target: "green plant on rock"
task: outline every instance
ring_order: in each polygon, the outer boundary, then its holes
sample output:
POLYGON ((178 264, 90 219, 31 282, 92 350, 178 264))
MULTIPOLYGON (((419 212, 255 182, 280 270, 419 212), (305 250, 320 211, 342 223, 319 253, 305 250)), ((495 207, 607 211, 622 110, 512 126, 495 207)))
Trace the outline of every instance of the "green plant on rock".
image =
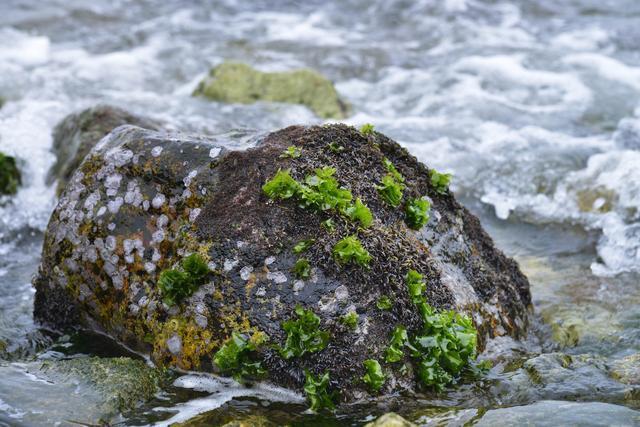
POLYGON ((183 259, 181 263, 182 270, 174 269, 165 270, 161 272, 158 281, 158 286, 163 298, 163 302, 170 306, 180 302, 185 298, 190 296, 205 282, 210 270, 207 264, 200 254, 194 253, 183 259))
POLYGON ((323 350, 326 346, 329 340, 329 333, 319 329, 320 323, 320 318, 310 310, 297 306, 294 311, 298 318, 294 320, 290 319, 282 323, 282 327, 287 335, 284 346, 279 349, 279 353, 283 358, 288 359, 295 357, 300 357, 308 353, 314 353, 323 350))
POLYGON ((291 177, 289 170, 278 170, 275 176, 264 184, 262 188, 264 193, 271 199, 288 199, 296 195, 299 190, 300 185, 296 180, 291 177))
POLYGON ((374 359, 368 359, 363 362, 365 369, 365 374, 362 379, 372 392, 378 392, 385 383, 386 378, 378 361, 374 359))
POLYGON ((359 318, 358 314, 354 311, 350 311, 350 312, 344 315, 340 318, 340 323, 341 323, 351 329, 354 330, 358 327, 357 326, 359 318))
POLYGON ((299 279, 308 279, 311 274, 311 269, 309 261, 305 258, 301 258, 296 261, 292 269, 295 276, 299 279))
POLYGON ((328 145, 329 150, 334 153, 339 153, 345 150, 344 146, 341 145, 334 141, 329 144, 328 145))
POLYGON ((294 246, 293 251, 295 254, 299 254, 306 251, 315 243, 315 239, 311 238, 309 239, 303 240, 299 242, 294 246))
POLYGON ((347 189, 341 187, 334 176, 336 169, 331 167, 316 168, 314 175, 308 175, 305 179, 305 185, 301 186, 299 198, 302 207, 318 211, 336 210, 341 213, 350 205, 352 198, 351 192, 347 189))
POLYGON ((431 183, 437 193, 441 194, 445 194, 447 192, 450 182, 452 178, 452 174, 446 173, 440 173, 433 169, 430 172, 430 177, 431 183))
POLYGON ((426 200, 422 199, 413 199, 407 203, 405 211, 405 221, 407 225, 411 228, 415 230, 419 230, 428 222, 429 218, 430 202, 426 200))
POLYGON ((426 289, 426 285, 421 274, 414 270, 410 269, 407 274, 405 278, 409 293, 411 301, 415 304, 420 304, 425 302, 423 294, 426 289))
POLYGON ((359 199, 353 204, 351 191, 342 187, 334 177, 336 169, 331 167, 322 167, 314 170, 314 174, 307 175, 303 183, 300 183, 291 177, 290 172, 279 170, 274 177, 267 181, 262 188, 265 194, 272 199, 283 199, 295 198, 299 203, 300 207, 319 212, 335 211, 354 221, 358 221, 365 228, 371 224, 373 216, 369 208, 359 199))
POLYGON ((372 135, 375 129, 374 125, 369 123, 366 123, 361 126, 359 130, 360 132, 363 136, 367 136, 372 135))
POLYGON ((477 332, 469 317, 450 310, 436 310, 427 303, 423 293, 426 286, 422 280, 422 275, 411 269, 407 275, 406 280, 411 300, 417 307, 423 322, 421 330, 405 344, 416 363, 416 371, 419 379, 424 386, 435 389, 439 391, 456 379, 463 370, 471 370, 477 354, 477 332))
POLYGON ((364 248, 358 238, 352 235, 341 239, 334 247, 332 252, 335 259, 341 264, 346 264, 352 262, 362 266, 368 266, 371 259, 369 252, 364 248))
POLYGON ((280 158, 298 158, 300 157, 302 153, 302 149, 299 147, 292 145, 287 148, 280 156, 280 158))
POLYGON ((408 335, 406 330, 403 326, 399 325, 394 330, 389 345, 385 351, 385 362, 392 363, 400 361, 403 359, 404 355, 403 347, 408 343, 408 335))
POLYGON ((261 366, 261 362, 255 360, 255 353, 264 342, 266 336, 263 334, 258 334, 260 338, 257 341, 248 339, 245 335, 235 332, 233 332, 231 337, 225 342, 215 354, 213 360, 214 364, 219 368, 222 373, 230 374, 238 381, 242 381, 248 378, 258 379, 266 374, 266 370, 261 366))
POLYGON ((368 228, 372 224, 373 220, 373 215, 370 209, 362 202, 360 198, 357 198, 354 204, 350 206, 345 209, 345 213, 353 222, 358 221, 363 228, 368 228))
POLYGON ((380 185, 377 185, 376 188, 384 202, 393 207, 398 207, 402 201, 404 186, 404 184, 395 179, 391 173, 389 173, 383 177, 380 185))
POLYGON ((376 305, 378 309, 383 310, 389 310, 392 308, 393 304, 391 298, 385 295, 383 295, 377 300, 376 305))
POLYGON ((383 160, 383 164, 387 170, 394 178, 394 179, 400 183, 404 183, 406 181, 405 180, 402 174, 398 171, 394 165, 388 158, 384 158, 383 160))
POLYGON ((315 412, 317 412, 323 409, 327 409, 333 411, 335 407, 334 401, 335 397, 335 393, 328 391, 329 382, 330 380, 329 373, 325 372, 321 377, 317 378, 312 373, 305 369, 305 379, 304 390, 310 405, 310 409, 315 412))
POLYGON ((327 220, 321 222, 321 226, 327 230, 327 231, 331 232, 335 231, 335 223, 332 218, 328 218, 327 220))

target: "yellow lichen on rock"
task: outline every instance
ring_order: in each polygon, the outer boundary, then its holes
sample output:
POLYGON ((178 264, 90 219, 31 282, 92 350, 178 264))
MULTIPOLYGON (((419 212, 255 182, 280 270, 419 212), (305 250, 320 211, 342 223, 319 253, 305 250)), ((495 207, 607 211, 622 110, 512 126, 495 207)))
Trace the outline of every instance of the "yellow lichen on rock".
POLYGON ((231 62, 226 62, 210 70, 209 74, 198 86, 194 92, 194 96, 202 96, 220 102, 247 104, 263 101, 280 102, 305 105, 320 117, 337 119, 346 118, 348 111, 348 107, 340 98, 332 83, 327 79, 315 71, 308 69, 303 69, 285 72, 279 72, 267 73, 256 70, 246 64, 231 62))

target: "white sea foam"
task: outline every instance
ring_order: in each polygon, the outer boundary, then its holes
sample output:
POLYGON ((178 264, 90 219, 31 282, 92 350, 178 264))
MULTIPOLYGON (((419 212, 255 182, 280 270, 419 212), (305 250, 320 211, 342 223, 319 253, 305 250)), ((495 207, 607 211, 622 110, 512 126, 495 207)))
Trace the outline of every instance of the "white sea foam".
POLYGON ((186 421, 199 414, 217 409, 226 403, 237 397, 256 397, 266 401, 276 402, 303 403, 304 397, 290 390, 263 383, 259 383, 249 389, 228 378, 215 377, 211 375, 194 373, 182 376, 175 380, 174 386, 209 393, 209 396, 195 399, 167 408, 157 407, 154 411, 177 411, 177 413, 167 420, 153 424, 158 427, 167 426, 186 421))

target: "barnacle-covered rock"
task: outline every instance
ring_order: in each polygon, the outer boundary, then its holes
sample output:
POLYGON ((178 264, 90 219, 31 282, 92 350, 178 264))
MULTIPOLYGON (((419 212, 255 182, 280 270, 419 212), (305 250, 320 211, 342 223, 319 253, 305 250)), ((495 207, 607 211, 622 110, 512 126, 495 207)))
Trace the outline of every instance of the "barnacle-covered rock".
MULTIPOLYGON (((213 372, 224 368, 234 375, 261 374, 278 385, 306 391, 320 408, 338 389, 346 402, 372 393, 417 389, 416 368, 402 337, 423 331, 424 316, 416 302, 427 300, 422 309, 452 309, 469 314, 478 331, 477 347, 480 351, 488 338, 503 335, 519 338, 525 333, 530 305, 529 283, 514 262, 497 249, 476 218, 457 202, 441 180, 434 184, 431 171, 395 142, 376 132, 363 133, 345 124, 309 127, 293 126, 255 139, 253 148, 239 151, 227 137, 198 137, 154 132, 131 126, 118 127, 87 155, 62 194, 46 231, 41 268, 36 279, 35 318, 56 329, 80 326, 101 331, 137 350, 148 353, 157 364, 213 372), (406 225, 405 203, 420 198, 430 201, 430 220, 418 231, 406 225), (383 197, 390 174, 395 187, 393 199, 383 197), (389 343, 396 330, 392 360, 386 362, 389 343), (378 360, 368 363, 371 388, 363 381, 366 360, 378 360), (334 192, 331 200, 317 197, 321 190, 334 192), (334 178, 341 188, 325 189, 334 178)), ((461 336, 475 352, 475 336, 461 336)))
POLYGON ((194 96, 202 96, 219 102, 250 104, 259 101, 278 102, 305 105, 321 118, 344 118, 348 112, 348 105, 341 100, 336 90, 330 81, 315 71, 308 69, 303 69, 285 72, 261 72, 243 63, 225 62, 212 69, 207 77, 201 81, 194 92, 194 96))
POLYGON ((55 127, 53 135, 53 151, 57 158, 55 163, 48 172, 47 179, 47 184, 51 184, 58 180, 57 192, 60 193, 64 188, 74 172, 91 149, 96 145, 98 141, 118 126, 129 124, 153 130, 159 130, 161 125, 157 122, 147 118, 132 114, 120 108, 107 105, 98 105, 68 116, 55 127))

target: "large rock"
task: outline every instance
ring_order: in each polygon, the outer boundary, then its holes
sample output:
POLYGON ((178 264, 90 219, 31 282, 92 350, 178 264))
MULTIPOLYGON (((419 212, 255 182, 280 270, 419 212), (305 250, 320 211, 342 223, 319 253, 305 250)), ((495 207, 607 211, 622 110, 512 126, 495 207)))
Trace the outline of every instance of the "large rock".
POLYGON ((201 81, 194 92, 194 96, 202 96, 219 102, 250 104, 259 101, 279 102, 305 105, 321 118, 333 118, 338 119, 346 117, 348 113, 348 106, 340 98, 332 83, 314 70, 304 69, 285 72, 261 72, 241 63, 225 62, 211 70, 208 76, 201 81))
POLYGON ((218 370, 211 357, 234 332, 243 333, 255 339, 268 335, 271 344, 260 347, 255 356, 267 371, 267 379, 279 385, 300 389, 305 381, 305 368, 317 375, 330 371, 330 388, 341 390, 344 401, 365 395, 363 362, 367 359, 380 359, 387 378, 381 392, 417 388, 410 357, 404 357, 405 365, 383 363, 393 328, 404 324, 410 335, 421 329, 422 319, 408 294, 405 276, 410 268, 420 271, 428 284, 423 295, 435 309, 451 308, 469 313, 478 330, 479 350, 489 337, 506 335, 518 338, 525 332, 530 304, 529 284, 515 262, 498 250, 475 218, 447 190, 432 183, 429 170, 396 143, 378 132, 365 135, 343 124, 317 127, 289 127, 262 138, 256 147, 243 151, 229 151, 227 141, 210 138, 158 133, 131 126, 121 126, 104 139, 85 158, 61 196, 46 231, 41 268, 36 279, 35 318, 52 328, 84 327, 104 332, 133 348, 148 353, 157 364, 204 371, 218 370), (281 169, 288 169, 298 181, 322 166, 334 166, 337 180, 370 207, 375 220, 366 230, 338 213, 303 209, 292 199, 274 202, 265 195, 261 187, 281 169), (293 309, 300 304, 320 316, 319 329, 329 333, 328 346, 322 350, 285 360, 277 349, 286 342, 282 322, 296 317, 293 309), (432 202, 431 219, 419 232, 407 227, 403 207, 394 208, 383 202, 376 186, 388 172, 383 159, 388 158, 405 178, 404 201, 426 195, 432 202), (199 254, 213 271, 190 284, 196 291, 182 300, 157 284, 161 272, 173 268, 178 277, 181 262, 191 253, 199 254), (338 240, 355 234, 371 258, 368 267, 336 261, 331 252, 338 240), (312 238, 316 239, 302 255, 293 252, 297 243, 312 238), (345 326, 342 316, 356 310, 355 329, 345 326), (291 273, 300 256, 308 260, 308 268, 291 273), (383 296, 391 298, 390 310, 380 303, 383 296))
POLYGON ((120 108, 107 105, 98 105, 68 116, 55 127, 53 135, 53 151, 56 156, 56 162, 49 171, 47 177, 47 184, 51 185, 54 181, 58 180, 57 193, 61 192, 67 184, 72 175, 84 158, 97 143, 102 138, 118 126, 129 124, 153 130, 159 130, 162 126, 157 122, 150 119, 132 114, 120 108))

